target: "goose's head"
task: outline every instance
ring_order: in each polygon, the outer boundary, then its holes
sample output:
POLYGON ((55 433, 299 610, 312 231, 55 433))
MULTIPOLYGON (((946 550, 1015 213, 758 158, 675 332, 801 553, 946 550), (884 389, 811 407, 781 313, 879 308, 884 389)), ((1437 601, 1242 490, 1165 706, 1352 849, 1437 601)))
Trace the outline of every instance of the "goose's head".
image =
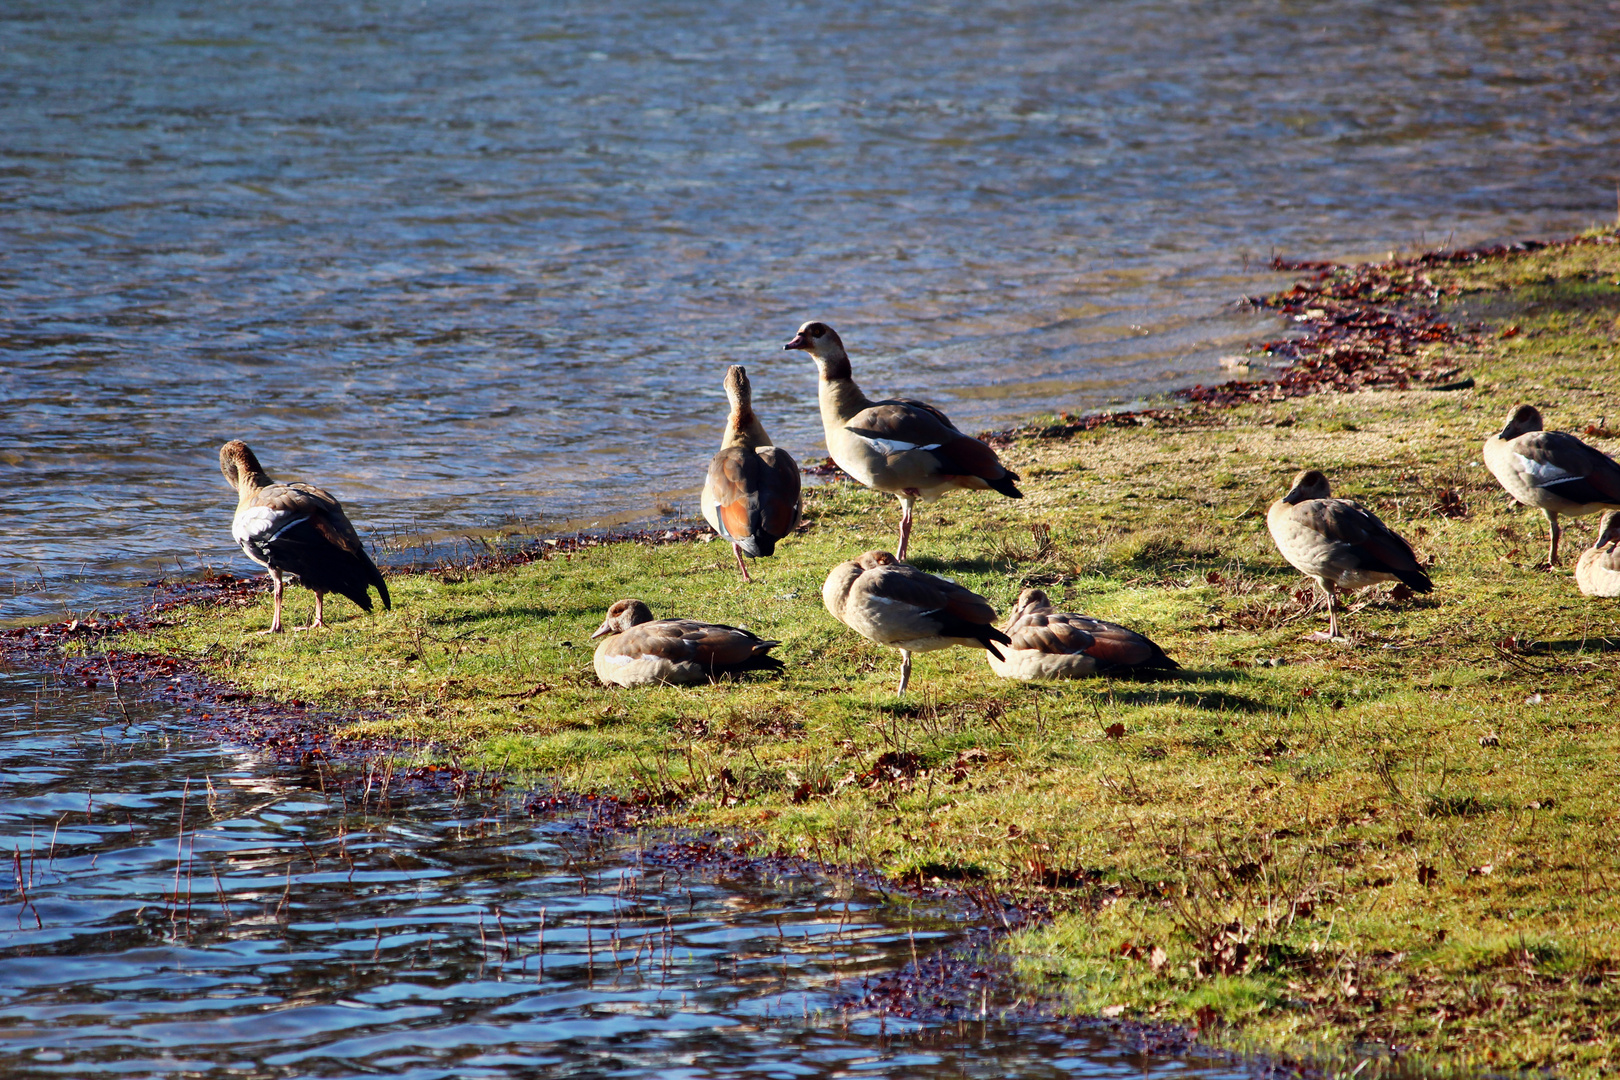
POLYGON ((1020 592, 1014 608, 1014 617, 1018 616, 1030 611, 1049 610, 1051 606, 1050 601, 1044 590, 1037 588, 1026 588, 1020 592))
POLYGON ((267 480, 261 465, 251 449, 242 440, 232 440, 221 447, 219 455, 219 463, 222 472, 233 489, 240 492, 243 482, 249 478, 256 477, 267 480))
POLYGON ((729 403, 734 410, 740 407, 745 410, 751 408, 751 385, 745 367, 741 365, 731 365, 726 372, 723 384, 729 403))
POLYGON ((874 550, 863 553, 854 561, 864 570, 873 570, 885 566, 899 565, 899 562, 893 554, 883 551, 874 550))
POLYGON ((590 637, 593 639, 614 633, 623 633, 634 626, 652 620, 652 614, 646 604, 639 599, 627 598, 616 602, 610 607, 602 624, 590 637))
POLYGON ((1295 476, 1290 490, 1283 498, 1284 502, 1293 505, 1309 500, 1329 498, 1331 494, 1330 485, 1326 475, 1318 470, 1303 470, 1295 476))
POLYGON ((782 346, 784 350, 800 350, 808 352, 816 361, 823 377, 845 377, 849 370, 848 358, 839 335, 827 324, 815 320, 802 324, 794 338, 782 346))
POLYGON ((1521 404, 1515 408, 1508 418, 1498 437, 1505 441, 1523 434, 1544 430, 1542 416, 1534 406, 1527 404, 1521 404))
POLYGON ((1620 541, 1620 512, 1614 511, 1607 511, 1599 521, 1598 532, 1593 547, 1605 546, 1620 541))

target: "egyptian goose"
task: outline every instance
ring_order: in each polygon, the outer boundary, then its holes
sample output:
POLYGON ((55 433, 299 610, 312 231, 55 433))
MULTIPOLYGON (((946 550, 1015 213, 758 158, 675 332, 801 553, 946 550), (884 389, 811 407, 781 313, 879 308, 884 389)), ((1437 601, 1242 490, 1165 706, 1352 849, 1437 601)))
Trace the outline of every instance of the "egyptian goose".
POLYGON ((1017 475, 1003 466, 990 446, 958 430, 940 409, 916 400, 869 400, 852 379, 850 362, 838 334, 822 322, 806 322, 783 349, 808 351, 819 369, 819 405, 829 455, 842 470, 867 487, 896 495, 902 508, 897 558, 906 559, 915 500, 933 501, 952 489, 992 489, 1010 498, 1022 498, 1017 475))
POLYGON ((1620 597, 1620 513, 1609 511, 1599 521, 1598 535, 1591 548, 1582 553, 1577 563, 1575 575, 1580 590, 1584 595, 1600 597, 1620 597))
POLYGON ((1028 681, 1068 679, 1140 669, 1176 669, 1180 666, 1150 639, 1123 626, 1077 614, 1055 611, 1043 590, 1023 589, 1004 629, 1011 641, 1001 658, 987 652, 990 667, 1000 676, 1028 681))
POLYGON ((1376 515, 1348 500, 1331 498, 1328 479, 1319 470, 1300 471, 1287 494, 1269 506, 1266 526, 1279 550, 1290 564, 1316 581, 1326 595, 1330 622, 1328 633, 1309 635, 1314 640, 1335 640, 1339 638, 1334 589, 1357 590, 1383 581, 1398 580, 1420 594, 1432 591, 1432 582, 1420 567, 1409 544, 1385 525, 1376 515))
POLYGON ((791 533, 799 523, 802 508, 800 468, 788 452, 772 445, 751 406, 751 386, 744 366, 732 364, 723 382, 731 408, 720 451, 712 458, 702 494, 702 513, 715 532, 730 543, 744 582, 752 581, 742 556, 756 558, 773 555, 777 542, 791 533))
POLYGON ((1484 461, 1503 488, 1520 503, 1541 509, 1549 522, 1551 534, 1548 564, 1556 567, 1561 533, 1558 516, 1582 517, 1607 509, 1620 509, 1620 463, 1568 433, 1543 431, 1543 419, 1536 408, 1524 403, 1513 411, 1500 433, 1489 437, 1484 446, 1484 461))
POLYGON ((647 605, 639 599, 623 599, 613 604, 592 639, 603 638, 594 653, 594 668, 604 684, 629 687, 656 684, 694 684, 710 681, 723 674, 784 667, 783 662, 766 654, 781 642, 762 639, 745 629, 684 619, 654 620, 647 605))
POLYGON ((822 595, 825 606, 836 619, 875 643, 899 649, 903 658, 898 693, 904 695, 908 686, 913 654, 957 645, 984 649, 999 658, 997 643, 1008 644, 1008 636, 992 624, 996 613, 984 598, 953 582, 904 565, 888 552, 871 551, 833 568, 823 586, 822 595))
POLYGON ((306 629, 324 628, 323 603, 326 592, 338 592, 369 612, 373 609, 367 587, 376 587, 385 609, 392 608, 387 585, 369 556, 337 499, 325 490, 302 482, 278 483, 268 477, 251 449, 239 439, 222 445, 219 458, 221 470, 239 496, 231 533, 247 557, 267 568, 273 583, 274 613, 268 633, 281 633, 284 581, 295 577, 315 594, 314 618, 306 629))

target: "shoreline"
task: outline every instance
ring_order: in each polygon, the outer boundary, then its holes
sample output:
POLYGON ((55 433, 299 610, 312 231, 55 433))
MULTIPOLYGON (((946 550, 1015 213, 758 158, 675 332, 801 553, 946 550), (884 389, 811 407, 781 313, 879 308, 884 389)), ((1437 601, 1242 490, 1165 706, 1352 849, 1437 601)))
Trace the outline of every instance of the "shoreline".
MULTIPOLYGON (((879 696, 889 660, 819 628, 805 628, 789 646, 836 671, 835 686, 808 685, 806 701, 764 682, 670 694, 606 694, 576 681, 577 662, 558 650, 519 652, 511 617, 480 611, 470 587, 487 574, 509 570, 533 598, 513 610, 571 613, 624 581, 679 588, 721 609, 745 613, 756 604, 709 566, 692 540, 706 529, 560 538, 420 573, 420 602, 454 593, 442 619, 425 610, 396 650, 445 676, 387 689, 375 678, 384 621, 347 618, 321 643, 322 652, 354 651, 356 669, 339 673, 314 654, 310 642, 235 643, 233 625, 254 616, 264 591, 230 580, 200 600, 153 606, 149 620, 0 631, 0 658, 59 656, 65 673, 97 679, 102 664, 120 686, 169 684, 220 732, 244 732, 284 760, 362 764, 367 754, 451 754, 452 768, 390 774, 388 783, 472 784, 537 737, 555 749, 523 761, 520 771, 592 781, 616 776, 645 822, 756 837, 786 853, 794 836, 828 839, 831 859, 818 846, 814 865, 870 870, 890 881, 1031 897, 1053 913, 1041 931, 1022 931, 1010 947, 1026 958, 1026 975, 1056 974, 1075 1010, 1195 1031, 1202 1047, 1300 1061, 1289 1047, 1310 1043, 1313 1031, 1333 1040, 1340 1056, 1401 1024, 1398 999, 1381 984, 1406 978, 1420 1001, 1445 997, 1400 966, 1416 953, 1444 965, 1448 927, 1454 940, 1463 934, 1443 915, 1423 906, 1435 889, 1486 890, 1506 876, 1516 854, 1461 866, 1455 886, 1442 837, 1474 844, 1469 828, 1485 828, 1494 813, 1518 818, 1530 806, 1531 829, 1552 817, 1583 827, 1597 809, 1591 793, 1543 799, 1494 792, 1512 780, 1490 763, 1488 750, 1543 736, 1481 731, 1478 744, 1435 771, 1421 748, 1438 737, 1447 740, 1480 709, 1511 712, 1493 686, 1528 687, 1561 702, 1612 661, 1579 648, 1551 653, 1556 665, 1513 635, 1495 650, 1459 619, 1495 608, 1446 582, 1439 600, 1399 604, 1375 597, 1351 618, 1375 627, 1388 656, 1299 647, 1297 626, 1311 607, 1291 594, 1294 577, 1252 539, 1253 503, 1276 486, 1274 455, 1343 454, 1347 491, 1424 534, 1414 539, 1431 550, 1440 544, 1447 577, 1465 579, 1476 595, 1498 585, 1496 563, 1522 558, 1524 514, 1494 509, 1488 477, 1467 474, 1468 448, 1450 432, 1482 430, 1500 419, 1494 397, 1476 421, 1475 400, 1491 396, 1490 372, 1519 370, 1490 351, 1567 333, 1531 312, 1497 331, 1441 305, 1504 293, 1445 276, 1484 270, 1487 276, 1526 258, 1605 256, 1604 270, 1566 278, 1589 291, 1606 289, 1617 238, 1612 234, 1339 268, 1313 263, 1281 264, 1312 276, 1266 302, 1308 331, 1266 346, 1292 363, 1273 378, 1183 390, 1183 405, 1081 417, 1062 416, 994 434, 1034 480, 1029 505, 1013 508, 966 497, 936 503, 923 540, 924 567, 986 583, 1005 593, 1012 578, 1092 592, 1098 613, 1146 622, 1155 637, 1187 662, 1184 679, 1093 682, 1056 690, 986 685, 981 668, 963 660, 929 672, 917 702, 895 706, 879 696), (1237 931, 1196 908, 1236 909, 1243 893, 1287 891, 1267 867, 1292 854, 1319 858, 1333 844, 1352 843, 1361 886, 1297 883, 1310 894, 1310 924, 1361 893, 1392 890, 1388 904, 1413 911, 1429 929, 1418 935, 1383 931, 1401 962, 1362 957, 1353 944, 1336 969, 1321 968, 1290 918, 1286 928, 1239 915, 1237 931), (511 681, 515 708, 489 706, 489 689, 463 685, 461 640, 434 630, 466 621, 495 659, 543 673, 511 681), (1021 773, 1076 775, 1091 787, 1060 787, 1060 801, 1094 820, 1090 827, 1148 836, 1118 840, 1044 820, 1021 773), (928 835, 920 824, 957 814, 961 827, 980 831, 995 826, 1007 855, 980 862, 972 845, 928 835), (1230 843, 1249 846, 1204 850, 1152 820, 1166 808, 1234 832, 1230 843), (1396 659, 1456 637, 1463 647, 1429 661, 1421 694, 1408 689, 1396 659), (1070 514, 1059 542, 1031 543, 1004 523, 1070 514), (864 766, 889 742, 914 746, 917 761, 893 777, 864 766), (1222 785, 1202 761, 1226 764, 1248 793, 1210 798, 1176 775, 1200 776, 1202 788, 1222 785), (1276 800, 1303 810, 1304 828, 1269 824, 1258 804, 1276 800), (1255 1012, 1255 1002, 1302 1001, 1307 1027, 1255 1012), (1385 766, 1369 771, 1357 729, 1383 731, 1385 766), (106 650, 107 643, 129 637, 139 645, 170 643, 168 659, 106 650), (271 685, 253 654, 303 666, 293 678, 271 685), (1429 725, 1405 718, 1424 708, 1422 698, 1459 698, 1429 725), (685 761, 656 755, 669 739, 690 743, 685 761), (1122 735, 1094 734, 1092 717, 1119 718, 1122 735), (600 581, 556 584, 586 561, 600 581), (626 733, 625 720, 662 731, 661 741, 626 733), (1167 487, 1149 478, 1206 462, 1167 487), (1313 819, 1338 799, 1344 823, 1313 819), (1475 790, 1452 795, 1448 769, 1475 790), (1174 501, 1186 483, 1198 494, 1184 508, 1174 501), (344 704, 337 712, 306 703, 321 698, 344 704), (1174 1004, 1155 1016, 1149 1007, 1168 994, 1174 1004), (1389 859, 1379 853, 1417 847, 1418 854, 1389 859), (1059 725, 1079 751, 1055 744, 1059 725)), ((849 485, 831 485, 817 494, 814 529, 790 543, 847 547, 852 541, 827 537, 833 530, 887 537, 893 508, 849 485)), ((1616 992, 1607 957, 1620 954, 1604 929, 1584 945, 1591 961, 1558 998, 1537 974, 1516 996, 1551 1002, 1549 1017, 1578 1017, 1581 992, 1606 1000, 1616 992)), ((1489 1042, 1464 1042, 1459 1050, 1386 1040, 1395 1054, 1465 1067, 1503 1067, 1489 1042)), ((1506 1044, 1514 1062, 1600 1069, 1613 1052, 1590 1042, 1597 1057, 1559 1060, 1553 1049, 1506 1044)), ((780 558, 763 566, 770 595, 804 587, 780 558)), ((1490 969, 1525 968, 1506 945, 1490 969)), ((1548 612, 1581 611, 1560 592, 1548 612)), ((1501 392, 1514 396, 1527 377, 1510 377, 1501 392)), ((1577 381, 1602 385, 1589 362, 1577 381)), ((1519 290, 1557 289, 1531 277, 1519 290)), ((496 666, 473 671, 475 681, 495 678, 496 666)), ((1317 1068, 1337 1055, 1317 1045, 1317 1068)))

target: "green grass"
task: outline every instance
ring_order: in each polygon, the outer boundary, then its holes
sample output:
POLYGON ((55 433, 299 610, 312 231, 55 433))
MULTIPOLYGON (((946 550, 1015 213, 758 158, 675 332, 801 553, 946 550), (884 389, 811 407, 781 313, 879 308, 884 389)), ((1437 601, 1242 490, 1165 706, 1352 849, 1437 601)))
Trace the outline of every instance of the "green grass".
MULTIPOLYGON (((899 658, 834 623, 818 599, 827 569, 864 549, 893 547, 895 501, 841 483, 809 490, 806 530, 741 584, 722 543, 601 547, 499 573, 395 578, 393 613, 366 618, 339 599, 332 632, 267 638, 268 600, 238 610, 178 613, 171 624, 121 646, 203 658, 214 671, 256 692, 387 714, 346 731, 418 740, 422 756, 555 777, 567 786, 649 799, 669 824, 728 830, 775 849, 924 881, 982 881, 1002 891, 1046 893, 1057 917, 1009 941, 1021 971, 1081 1010, 1197 1024, 1213 1042, 1354 1066, 1370 1044, 1396 1045, 1421 1067, 1447 1072, 1541 1066, 1584 1077, 1620 1069, 1620 709, 1620 608, 1580 596, 1569 571, 1536 571, 1547 538, 1540 515, 1510 504, 1480 462, 1480 444, 1518 401, 1537 402, 1550 424, 1620 451, 1620 255, 1614 245, 1569 247, 1432 274, 1462 288, 1460 316, 1516 327, 1444 358, 1476 380, 1473 389, 1327 395, 1192 417, 1196 421, 1019 441, 1003 455, 1027 477, 1025 501, 961 493, 919 511, 914 561, 980 591, 1004 610, 1023 584, 1040 584, 1067 606, 1143 629, 1185 666, 1174 678, 1035 686, 998 681, 976 651, 919 655, 908 701, 893 696, 899 658), (1380 589, 1344 618, 1356 647, 1302 641, 1325 622, 1303 580, 1276 555, 1264 528, 1264 509, 1303 467, 1325 469, 1338 493, 1363 500, 1433 560, 1434 594, 1398 603, 1380 589), (694 688, 606 689, 591 674, 589 635, 612 600, 639 595, 658 613, 737 623, 779 640, 786 676, 694 688), (918 755, 899 772, 872 767, 890 751, 918 755)), ((1591 518, 1569 523, 1567 563, 1592 539, 1591 518)), ((290 619, 307 612, 308 594, 291 592, 290 619)))

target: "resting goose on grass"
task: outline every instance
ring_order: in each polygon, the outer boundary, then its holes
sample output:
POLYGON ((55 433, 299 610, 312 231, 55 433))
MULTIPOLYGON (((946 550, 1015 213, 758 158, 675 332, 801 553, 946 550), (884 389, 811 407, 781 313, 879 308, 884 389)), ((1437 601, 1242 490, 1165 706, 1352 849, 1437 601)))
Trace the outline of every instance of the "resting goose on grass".
POLYGON ((988 445, 959 431, 939 409, 912 399, 874 401, 865 396, 852 378, 850 362, 838 334, 825 324, 815 321, 805 323, 783 349, 808 351, 819 367, 819 405, 829 454, 839 467, 863 485, 898 496, 902 510, 897 557, 906 558, 915 500, 933 501, 952 489, 992 489, 1010 498, 1023 498, 1016 484, 1018 475, 1006 469, 988 445))
POLYGON ((1315 581, 1326 595, 1330 624, 1328 632, 1309 635, 1314 640, 1334 640, 1339 638, 1334 589, 1357 590, 1383 581, 1398 580, 1420 594, 1432 591, 1432 583, 1419 565, 1409 544, 1384 524, 1376 515, 1348 500, 1331 498, 1329 481, 1319 470, 1300 471, 1287 494, 1272 504, 1267 513, 1267 527, 1277 547, 1288 562, 1315 581))
POLYGON ((1068 679, 1140 669, 1176 669, 1180 666, 1149 638, 1123 626, 1077 614, 1055 611, 1042 589, 1023 589, 1004 629, 1011 641, 1000 657, 987 652, 990 667, 999 676, 1029 681, 1068 679))
POLYGON ((1600 520, 1597 538, 1589 549, 1582 553, 1577 563, 1575 575, 1580 591, 1585 595, 1597 597, 1620 597, 1620 513, 1609 511, 1600 520))
POLYGON ((744 582, 752 581, 742 556, 754 558, 773 555, 777 542, 790 534, 799 524, 801 512, 801 479, 798 466, 788 452, 772 445, 751 406, 751 386, 744 366, 731 365, 723 382, 731 408, 720 451, 712 458, 702 495, 702 513, 715 532, 730 543, 744 582))
POLYGON ((336 497, 324 490, 302 482, 278 483, 268 477, 251 449, 239 439, 222 445, 219 458, 222 471, 239 496, 231 534, 248 558, 266 567, 272 580, 274 609, 270 633, 281 633, 284 581, 293 577, 315 593, 314 618, 306 629, 323 629, 323 601, 327 591, 342 594, 368 612, 373 609, 367 587, 376 587, 386 610, 391 607, 388 588, 378 569, 368 556, 336 497))
POLYGON ((1489 437, 1484 446, 1484 461, 1504 489, 1520 503, 1541 509, 1549 522, 1551 535, 1547 565, 1556 567, 1561 533, 1558 516, 1582 517, 1607 509, 1620 509, 1620 463, 1568 433, 1544 431, 1540 412, 1526 403, 1515 408, 1500 433, 1489 437))
POLYGON ((695 684, 711 681, 720 675, 783 667, 783 662, 765 654, 781 642, 761 639, 746 629, 685 619, 654 620, 648 606, 639 599, 623 599, 613 604, 592 638, 604 638, 594 652, 594 669, 604 684, 628 687, 655 684, 695 684))
POLYGON ((999 658, 997 643, 1009 643, 1007 635, 992 625, 996 613, 984 598, 953 582, 900 563, 888 552, 871 551, 832 569, 821 590, 824 604, 834 617, 869 640, 900 650, 902 656, 901 677, 897 693, 904 696, 909 682, 913 653, 932 651, 958 645, 986 650, 999 658))

